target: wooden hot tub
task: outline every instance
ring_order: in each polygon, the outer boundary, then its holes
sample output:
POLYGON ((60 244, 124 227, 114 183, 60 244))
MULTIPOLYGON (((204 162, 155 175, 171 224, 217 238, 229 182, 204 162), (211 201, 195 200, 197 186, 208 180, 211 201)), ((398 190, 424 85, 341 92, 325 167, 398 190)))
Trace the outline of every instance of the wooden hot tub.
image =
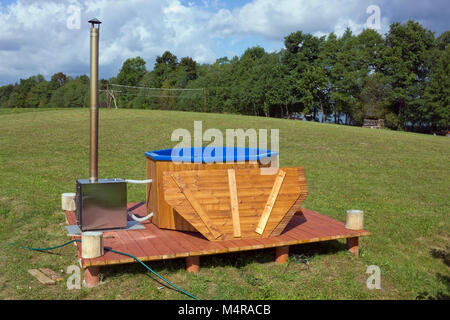
POLYGON ((270 165, 269 161, 275 159, 279 153, 268 150, 253 148, 207 147, 200 148, 188 148, 168 149, 146 152, 146 175, 147 179, 153 179, 152 184, 147 185, 146 196, 147 213, 153 212, 152 223, 160 228, 187 231, 197 231, 170 206, 164 199, 163 180, 163 172, 168 171, 203 170, 254 168, 266 167, 270 165))

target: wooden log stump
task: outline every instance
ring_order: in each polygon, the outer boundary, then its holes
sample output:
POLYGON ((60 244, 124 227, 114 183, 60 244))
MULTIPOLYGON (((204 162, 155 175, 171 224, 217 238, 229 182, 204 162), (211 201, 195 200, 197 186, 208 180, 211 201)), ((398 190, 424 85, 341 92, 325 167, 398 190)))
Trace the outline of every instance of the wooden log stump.
POLYGON ((289 246, 279 246, 281 247, 276 247, 275 260, 276 263, 279 264, 287 262, 289 254, 289 246))
POLYGON ((186 257, 186 271, 191 273, 198 274, 199 270, 200 257, 198 256, 188 256, 190 257, 186 257))
POLYGON ((347 238, 347 247, 350 252, 357 256, 359 255, 359 237, 354 237, 352 238, 347 238))
POLYGON ((103 233, 95 231, 88 231, 86 232, 82 232, 81 237, 81 254, 83 259, 87 259, 96 258, 104 255, 103 237, 103 233))
POLYGON ((75 193, 63 193, 62 195, 61 193, 62 210, 67 211, 74 211, 76 210, 75 197, 75 193))
POLYGON ((360 210, 348 210, 347 212, 345 228, 352 230, 362 230, 363 228, 364 212, 360 210))

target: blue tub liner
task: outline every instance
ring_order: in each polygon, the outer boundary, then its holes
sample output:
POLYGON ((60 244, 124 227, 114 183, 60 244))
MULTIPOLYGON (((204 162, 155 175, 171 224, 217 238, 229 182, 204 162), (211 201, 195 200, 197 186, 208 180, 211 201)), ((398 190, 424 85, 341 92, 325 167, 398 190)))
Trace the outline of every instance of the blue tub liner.
POLYGON ((147 157, 156 161, 190 162, 197 163, 231 162, 246 161, 255 161, 279 155, 278 152, 265 149, 236 147, 192 147, 190 148, 175 148, 152 151, 149 151, 145 153, 147 157))

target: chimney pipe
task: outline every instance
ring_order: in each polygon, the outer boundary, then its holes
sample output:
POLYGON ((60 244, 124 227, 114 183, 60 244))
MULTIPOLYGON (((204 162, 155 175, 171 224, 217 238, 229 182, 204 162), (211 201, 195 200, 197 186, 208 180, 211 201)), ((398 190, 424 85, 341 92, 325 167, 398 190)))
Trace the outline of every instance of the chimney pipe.
POLYGON ((99 125, 98 116, 99 115, 98 108, 98 68, 99 46, 99 26, 101 22, 97 19, 93 19, 88 22, 91 23, 90 36, 90 182, 98 182, 98 123, 99 125), (97 23, 98 28, 94 28, 97 23))

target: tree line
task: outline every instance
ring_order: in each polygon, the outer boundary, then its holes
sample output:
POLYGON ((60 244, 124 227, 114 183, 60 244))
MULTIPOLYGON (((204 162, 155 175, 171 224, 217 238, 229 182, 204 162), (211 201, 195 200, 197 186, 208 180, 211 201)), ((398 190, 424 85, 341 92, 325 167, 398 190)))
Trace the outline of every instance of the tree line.
MULTIPOLYGON (((100 80, 100 89, 106 89, 108 84, 155 88, 162 90, 148 91, 124 87, 114 92, 120 107, 196 111, 203 111, 203 90, 166 90, 175 88, 194 89, 206 88, 207 112, 244 114, 259 116, 292 118, 301 117, 311 121, 329 122, 351 125, 361 125, 365 118, 383 118, 386 126, 392 129, 431 132, 448 129, 450 122, 450 71, 450 31, 446 31, 437 37, 418 22, 410 21, 403 23, 392 23, 388 32, 383 36, 373 29, 366 29, 356 36, 348 28, 340 38, 333 33, 320 37, 300 31, 294 32, 284 38, 284 48, 277 52, 267 52, 259 46, 247 49, 241 57, 221 58, 210 64, 200 64, 189 57, 179 58, 168 50, 156 58, 153 70, 147 70, 145 61, 141 57, 127 58, 116 77, 100 80)), ((89 78, 85 75, 72 78, 59 71, 48 81, 41 75, 33 76, 18 83, 0 87, 0 107, 34 108, 49 107, 87 107, 89 103, 89 78)), ((101 92, 100 101, 106 101, 105 93, 101 92)))

